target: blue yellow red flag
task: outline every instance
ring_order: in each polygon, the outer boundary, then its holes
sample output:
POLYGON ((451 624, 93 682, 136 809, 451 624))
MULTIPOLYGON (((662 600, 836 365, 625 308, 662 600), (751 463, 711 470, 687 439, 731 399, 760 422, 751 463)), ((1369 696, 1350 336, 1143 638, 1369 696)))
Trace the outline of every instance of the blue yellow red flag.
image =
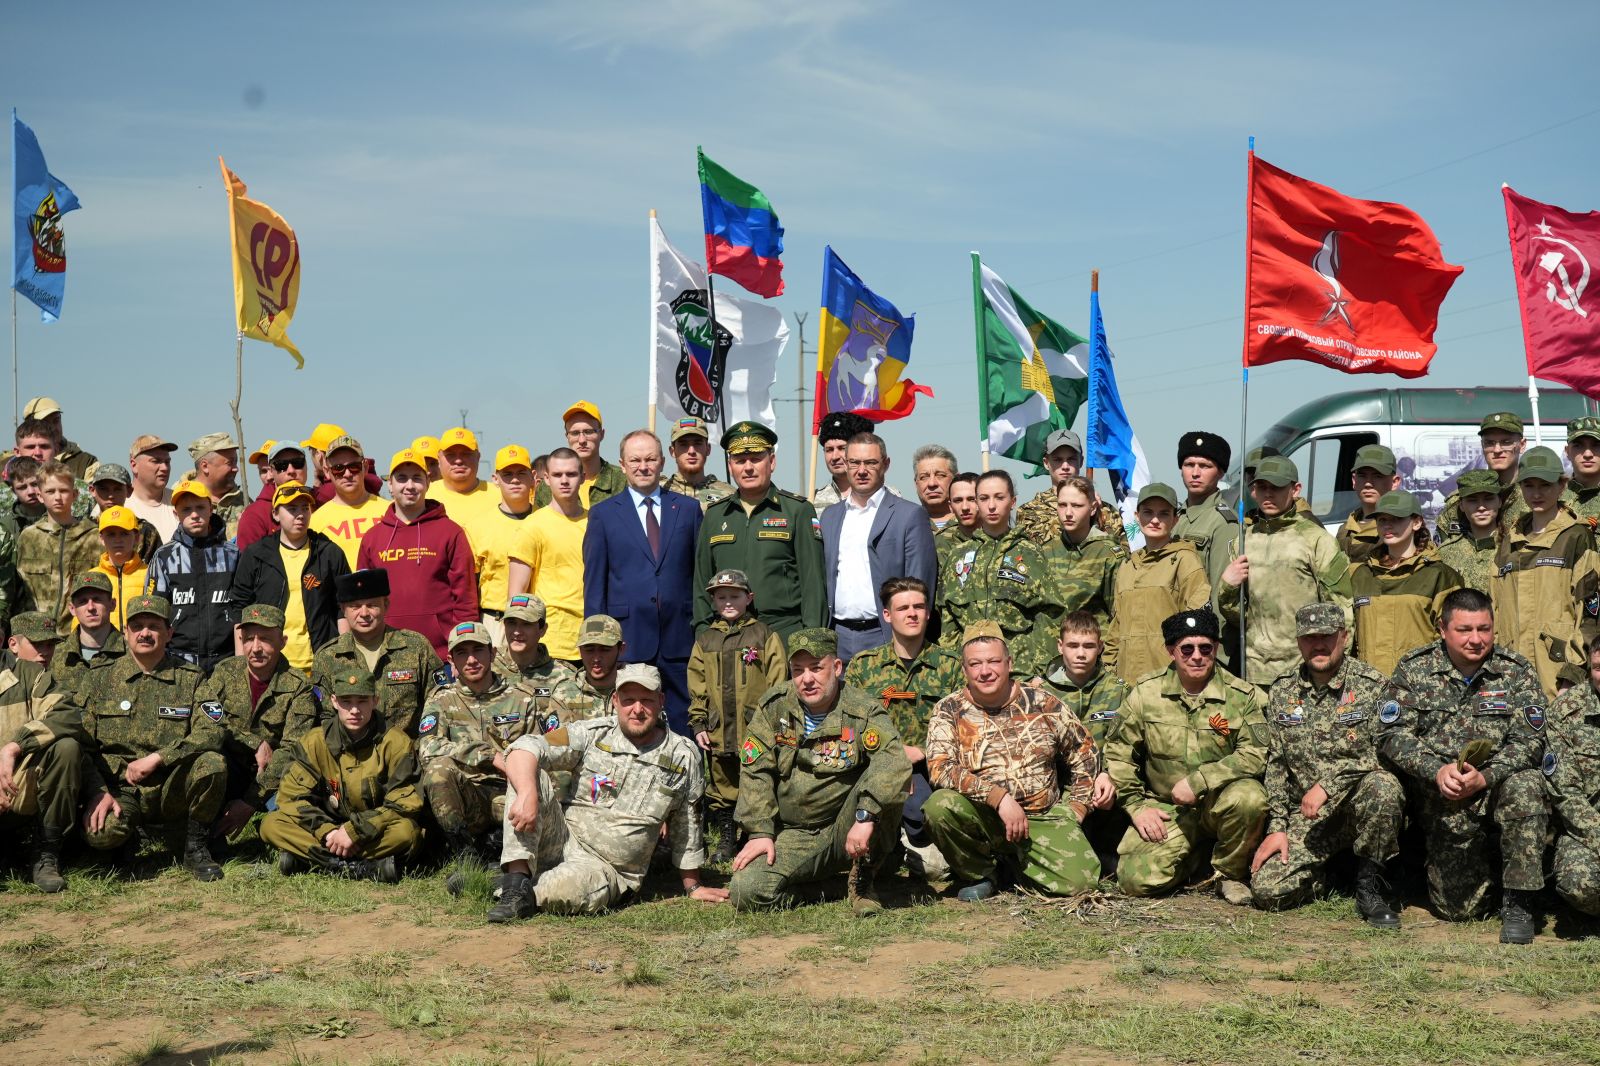
POLYGON ((855 412, 875 421, 899 419, 912 413, 918 393, 932 395, 932 389, 902 377, 910 358, 915 316, 903 316, 892 303, 871 291, 829 246, 825 248, 813 433, 817 432, 825 415, 837 412, 855 412))
POLYGON ((218 158, 228 196, 233 259, 233 271, 238 329, 246 337, 263 341, 287 350, 295 359, 299 370, 305 361, 296 347, 286 334, 296 308, 300 278, 300 259, 296 235, 286 222, 267 205, 247 198, 246 185, 218 158))
POLYGON ((21 121, 13 108, 13 176, 14 256, 13 289, 37 305, 46 324, 60 317, 64 293, 66 257, 60 218, 82 205, 70 188, 50 173, 34 132, 21 121))

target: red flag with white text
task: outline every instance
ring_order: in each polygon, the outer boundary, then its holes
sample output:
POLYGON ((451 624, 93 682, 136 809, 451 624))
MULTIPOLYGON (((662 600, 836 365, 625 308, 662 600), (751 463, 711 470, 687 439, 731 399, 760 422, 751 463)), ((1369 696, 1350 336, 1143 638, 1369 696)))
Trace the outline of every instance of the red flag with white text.
POLYGON ((1245 366, 1256 366, 1289 359, 1313 361, 1347 373, 1390 373, 1409 378, 1424 376, 1437 347, 1433 340, 1440 305, 1463 267, 1446 263, 1435 235, 1419 215, 1403 205, 1352 198, 1268 164, 1252 154, 1250 160, 1245 366))
POLYGON ((1521 311, 1529 375, 1565 384, 1591 397, 1600 398, 1600 291, 1589 292, 1593 267, 1600 264, 1600 212, 1576 213, 1528 199, 1505 185, 1503 190, 1514 273, 1521 311))

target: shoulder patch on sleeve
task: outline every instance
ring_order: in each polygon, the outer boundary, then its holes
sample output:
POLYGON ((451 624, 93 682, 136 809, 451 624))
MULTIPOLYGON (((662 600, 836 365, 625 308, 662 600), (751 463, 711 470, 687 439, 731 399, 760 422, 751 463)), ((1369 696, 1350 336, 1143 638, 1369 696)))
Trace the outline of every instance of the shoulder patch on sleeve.
POLYGON ((1381 723, 1386 725, 1393 724, 1401 718, 1401 710, 1399 702, 1392 699, 1386 701, 1381 705, 1378 716, 1381 723))
POLYGON ((742 765, 751 765, 762 757, 768 750, 758 739, 752 736, 747 736, 740 749, 740 760, 742 765))
POLYGON ((436 714, 430 713, 423 716, 419 723, 418 731, 419 735, 430 733, 435 729, 438 723, 438 718, 436 714))
POLYGON ((1541 766, 1542 773, 1547 777, 1553 777, 1556 771, 1558 764, 1556 753, 1547 751, 1543 759, 1541 766))

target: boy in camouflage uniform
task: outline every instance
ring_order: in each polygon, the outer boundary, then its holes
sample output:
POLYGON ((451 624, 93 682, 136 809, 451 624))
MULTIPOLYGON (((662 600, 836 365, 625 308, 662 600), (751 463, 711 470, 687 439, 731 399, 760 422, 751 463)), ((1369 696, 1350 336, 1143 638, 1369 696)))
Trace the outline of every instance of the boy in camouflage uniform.
POLYGON ((1546 739, 1547 747, 1541 766, 1556 824, 1556 839, 1553 875, 1554 889, 1572 907, 1589 915, 1600 915, 1600 641, 1591 641, 1587 654, 1587 682, 1566 690, 1552 705, 1546 739))
POLYGON ((1104 877, 1114 875, 1117 863, 1117 846, 1130 825, 1127 814, 1115 804, 1116 789, 1104 767, 1104 747, 1119 725, 1122 705, 1132 687, 1105 664, 1102 654, 1104 647, 1098 620, 1087 611, 1070 613, 1061 620, 1057 647, 1059 654, 1035 684, 1060 699, 1067 710, 1082 723, 1095 743, 1099 760, 1090 812, 1082 825, 1100 861, 1104 877))
POLYGON ((111 624, 113 598, 111 582, 106 575, 97 571, 85 571, 77 576, 68 588, 69 609, 76 624, 57 648, 50 665, 50 671, 57 684, 65 691, 73 690, 93 665, 104 666, 126 655, 127 645, 122 633, 111 624))
POLYGON ((539 597, 526 593, 510 595, 502 620, 506 637, 495 658, 494 671, 538 698, 553 697, 555 687, 562 682, 576 682, 577 674, 569 665, 551 657, 542 640, 547 630, 546 605, 539 597))
POLYGON ((733 486, 712 476, 705 468, 712 449, 709 439, 709 427, 701 418, 686 417, 675 420, 670 433, 669 447, 676 466, 675 472, 663 488, 698 499, 703 512, 711 505, 733 494, 733 486))
POLYGON ((1572 467, 1572 477, 1563 501, 1569 505, 1580 520, 1590 523, 1592 528, 1600 521, 1600 418, 1585 416, 1568 421, 1566 455, 1572 467))
MULTIPOLYGON (((1051 479, 1051 485, 1018 508, 1016 525, 1032 543, 1042 546, 1052 543, 1061 534, 1057 506, 1057 491, 1069 478, 1078 477, 1082 468, 1083 447, 1079 434, 1069 429, 1052 432, 1046 439, 1042 463, 1051 479)), ((1126 531, 1120 514, 1116 509, 1098 500, 1096 495, 1093 522, 1103 533, 1112 538, 1119 550, 1126 552, 1129 546, 1126 531)))
POLYGON ((1404 774, 1420 802, 1420 820, 1427 837, 1429 897, 1440 916, 1453 921, 1477 919, 1490 909, 1495 889, 1494 853, 1498 849, 1503 886, 1501 943, 1530 943, 1534 935, 1533 900, 1545 881, 1542 859, 1549 816, 1540 772, 1546 702, 1534 669, 1525 658, 1494 643, 1494 616, 1488 598, 1472 589, 1458 589, 1443 601, 1439 641, 1410 653, 1401 660, 1379 713, 1381 756, 1404 774))
MULTIPOLYGON (((1488 471, 1496 477, 1495 489, 1501 501, 1500 516, 1501 529, 1506 530, 1528 510, 1517 480, 1520 461, 1526 445, 1524 424, 1520 416, 1511 412, 1496 412, 1484 417, 1480 425, 1479 435, 1483 458, 1488 471)), ((1448 497, 1438 516, 1435 532, 1436 541, 1442 541, 1466 531, 1466 525, 1459 509, 1463 491, 1459 490, 1448 497)))
POLYGON ((39 522, 20 532, 17 545, 17 570, 25 587, 21 602, 52 617, 64 629, 70 622, 67 590, 77 575, 95 568, 102 551, 95 522, 76 515, 73 508, 80 495, 70 471, 60 463, 47 463, 41 469, 40 477, 46 514, 39 522))
POLYGON ((1327 860, 1350 847, 1359 858, 1356 897, 1357 912, 1375 928, 1394 929, 1400 925, 1399 914, 1386 896, 1385 864, 1398 854, 1405 796, 1398 780, 1379 764, 1377 749, 1378 712, 1389 680, 1363 662, 1345 655, 1346 632, 1343 614, 1335 604, 1320 603, 1303 606, 1296 616, 1301 668, 1280 678, 1271 689, 1267 710, 1269 740, 1265 780, 1268 809, 1266 835, 1252 859, 1252 891, 1257 907, 1277 909, 1299 905, 1322 888, 1327 860))
POLYGON ((277 807, 260 822, 260 839, 279 849, 278 868, 285 875, 303 872, 310 866, 343 877, 395 883, 400 877, 399 863, 415 854, 423 838, 418 821, 424 804, 417 788, 417 760, 411 739, 403 730, 388 727, 377 708, 376 684, 371 674, 349 669, 329 681, 333 718, 293 743, 293 758, 277 794, 277 807))
POLYGON ((741 570, 719 570, 708 585, 715 616, 711 624, 697 635, 688 663, 687 676, 689 698, 688 719, 696 743, 705 754, 709 770, 706 791, 706 824, 717 828, 720 842, 710 861, 723 864, 733 858, 737 831, 733 814, 738 800, 739 752, 744 740, 744 725, 762 695, 787 679, 787 663, 783 643, 777 632, 749 613, 753 601, 748 580, 741 570))
POLYGON ((1099 882, 1100 864, 1080 825, 1090 811, 1100 754, 1084 726, 1049 692, 1013 681, 1010 655, 995 623, 975 624, 963 634, 962 659, 965 686, 939 702, 928 727, 927 757, 930 779, 936 789, 925 805, 928 831, 960 885, 957 898, 973 903, 993 895, 1000 871, 1052 896, 1089 891, 1099 882), (1058 765, 1066 767, 1066 778, 1059 776, 1058 765))

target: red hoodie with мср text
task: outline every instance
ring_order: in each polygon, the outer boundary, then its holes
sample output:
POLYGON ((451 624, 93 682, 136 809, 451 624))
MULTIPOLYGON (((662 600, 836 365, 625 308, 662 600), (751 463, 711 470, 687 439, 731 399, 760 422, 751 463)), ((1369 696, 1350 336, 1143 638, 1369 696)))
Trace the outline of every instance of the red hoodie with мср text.
POLYGON ((460 622, 477 620, 480 615, 473 553, 463 528, 447 517, 440 502, 428 499, 418 520, 408 524, 399 519, 392 504, 378 522, 363 535, 358 554, 358 569, 381 568, 388 572, 391 599, 386 623, 392 627, 410 629, 426 637, 443 660, 449 661, 446 639, 451 628, 460 622))

